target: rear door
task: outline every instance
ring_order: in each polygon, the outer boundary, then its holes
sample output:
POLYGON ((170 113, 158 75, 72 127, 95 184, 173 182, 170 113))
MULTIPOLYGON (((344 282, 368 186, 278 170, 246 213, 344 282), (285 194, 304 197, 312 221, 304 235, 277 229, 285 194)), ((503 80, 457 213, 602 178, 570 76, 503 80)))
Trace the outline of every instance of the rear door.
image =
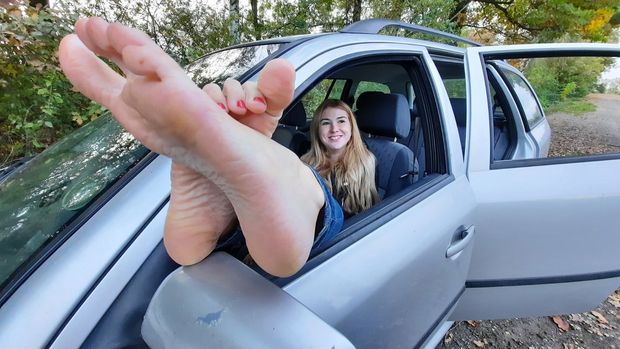
MULTIPOLYGON (((566 138, 563 132, 567 129, 563 122, 578 123, 567 113, 553 114, 552 137, 550 157, 515 160, 493 161, 491 139, 491 105, 486 68, 486 61, 507 59, 512 64, 532 73, 534 57, 550 57, 557 60, 565 56, 606 57, 595 62, 603 62, 611 56, 620 56, 620 47, 616 45, 547 44, 500 47, 469 48, 467 52, 468 108, 468 120, 466 158, 468 176, 475 195, 478 207, 475 221, 477 238, 467 279, 465 293, 451 319, 488 319, 578 312, 593 308, 620 285, 620 258, 617 250, 620 245, 620 181, 620 148, 611 145, 614 134, 583 128, 566 138), (573 146, 575 142, 586 142, 600 136, 604 140, 597 152, 563 152, 556 149, 573 146)), ((613 121, 609 127, 620 127, 619 109, 612 110, 613 121)), ((598 94, 585 96, 585 102, 591 103, 598 94)), ((598 121, 594 119, 594 114, 583 114, 582 118, 598 121)), ((579 69, 590 69, 594 63, 587 63, 579 69)), ((563 92, 580 87, 570 84, 563 92)))

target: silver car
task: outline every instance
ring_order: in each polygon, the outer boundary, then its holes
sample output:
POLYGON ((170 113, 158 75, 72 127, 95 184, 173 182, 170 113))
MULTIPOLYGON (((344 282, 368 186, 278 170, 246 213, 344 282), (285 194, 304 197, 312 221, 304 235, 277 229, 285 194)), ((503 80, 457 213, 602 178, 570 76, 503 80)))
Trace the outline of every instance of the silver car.
POLYGON ((312 255, 302 270, 290 278, 276 278, 234 259, 225 251, 216 252, 197 265, 181 268, 170 260, 161 243, 170 190, 170 160, 146 150, 107 115, 97 119, 12 172, 0 182, 0 306, 0 348, 99 348, 132 347, 180 348, 200 347, 231 348, 433 348, 455 319, 495 319, 577 312, 594 308, 620 285, 620 215, 616 214, 620 205, 620 153, 577 157, 546 158, 552 133, 535 93, 523 75, 504 60, 515 57, 579 55, 620 56, 619 45, 558 44, 482 47, 460 37, 398 22, 371 20, 356 23, 336 33, 291 37, 250 43, 215 52, 186 67, 198 85, 231 77, 254 81, 265 62, 278 56, 290 60, 297 72, 295 96, 273 138, 299 154, 307 148, 307 125, 315 106, 327 97, 344 100, 354 108, 369 148, 377 154, 379 185, 383 198, 376 206, 347 220, 336 242, 312 255), (423 40, 376 34, 388 25, 433 35, 471 46, 467 48, 423 40), (395 108, 391 100, 406 100, 407 109, 395 108))

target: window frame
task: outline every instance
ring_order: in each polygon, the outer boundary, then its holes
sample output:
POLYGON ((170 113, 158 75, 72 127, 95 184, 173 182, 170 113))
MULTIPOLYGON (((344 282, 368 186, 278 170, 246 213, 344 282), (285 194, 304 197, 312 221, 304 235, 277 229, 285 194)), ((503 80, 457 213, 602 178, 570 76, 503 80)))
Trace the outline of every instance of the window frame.
MULTIPOLYGON (((471 72, 477 64, 481 66, 484 77, 483 82, 485 86, 487 102, 490 97, 488 73, 485 66, 493 61, 511 59, 569 57, 613 57, 620 58, 620 49, 617 45, 605 44, 592 44, 575 43, 571 44, 541 44, 498 46, 475 47, 466 49, 469 62, 466 68, 471 72)), ((603 161, 620 159, 620 152, 612 153, 546 158, 539 158, 492 161, 492 153, 487 164, 489 170, 539 166, 596 161, 603 161)), ((469 172, 473 169, 482 170, 483 163, 476 159, 472 164, 472 157, 470 154, 467 166, 469 172)), ((472 81, 467 84, 471 89, 472 81)), ((487 111, 490 117, 492 112, 487 111)), ((472 92, 468 91, 470 98, 472 92)))

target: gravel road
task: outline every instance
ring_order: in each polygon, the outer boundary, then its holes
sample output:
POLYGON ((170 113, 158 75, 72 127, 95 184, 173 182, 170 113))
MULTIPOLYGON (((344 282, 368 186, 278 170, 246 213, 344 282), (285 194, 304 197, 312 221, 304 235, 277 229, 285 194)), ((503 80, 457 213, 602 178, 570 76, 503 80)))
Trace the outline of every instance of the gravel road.
MULTIPOLYGON (((611 295, 594 311, 578 314, 562 315, 554 317, 546 317, 505 320, 456 322, 437 349, 523 348, 530 349, 590 349, 616 349, 620 348, 620 289, 611 295)), ((613 152, 620 152, 620 95, 591 94, 587 99, 597 107, 595 112, 578 115, 555 113, 547 116, 553 132, 550 156, 597 154, 613 152)))

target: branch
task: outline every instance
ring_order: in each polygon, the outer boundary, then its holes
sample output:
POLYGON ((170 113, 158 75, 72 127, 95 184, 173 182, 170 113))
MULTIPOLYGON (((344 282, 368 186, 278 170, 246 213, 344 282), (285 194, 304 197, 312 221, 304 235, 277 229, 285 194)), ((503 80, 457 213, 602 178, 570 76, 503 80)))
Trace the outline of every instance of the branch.
POLYGON ((526 26, 511 16, 507 8, 500 5, 512 5, 514 1, 502 0, 497 1, 491 0, 478 0, 478 2, 483 3, 489 4, 491 5, 504 14, 505 18, 512 24, 521 29, 533 32, 541 31, 544 28, 535 28, 526 26))

